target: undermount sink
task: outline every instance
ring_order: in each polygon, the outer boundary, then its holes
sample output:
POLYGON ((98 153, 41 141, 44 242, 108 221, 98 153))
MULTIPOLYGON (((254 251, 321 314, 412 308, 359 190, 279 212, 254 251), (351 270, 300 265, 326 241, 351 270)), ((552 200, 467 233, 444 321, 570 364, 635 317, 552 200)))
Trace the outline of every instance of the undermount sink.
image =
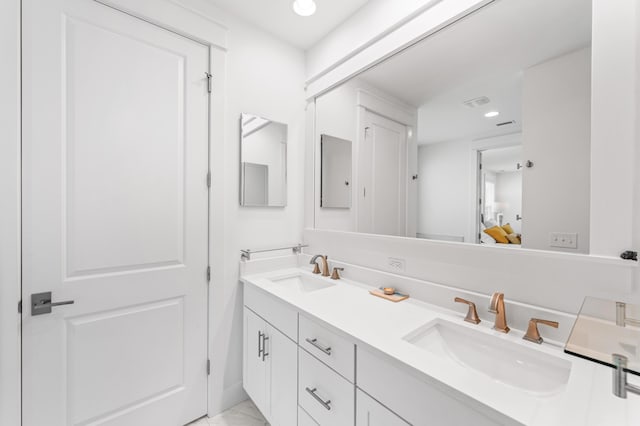
POLYGON ((436 320, 408 334, 403 339, 414 345, 439 357, 480 373, 497 382, 537 395, 548 395, 560 391, 568 381, 572 364, 568 361, 490 334, 442 320, 436 320))
POLYGON ((328 278, 323 278, 301 274, 296 274, 283 277, 273 278, 271 280, 274 284, 288 289, 302 293, 307 293, 331 287, 336 284, 328 278))

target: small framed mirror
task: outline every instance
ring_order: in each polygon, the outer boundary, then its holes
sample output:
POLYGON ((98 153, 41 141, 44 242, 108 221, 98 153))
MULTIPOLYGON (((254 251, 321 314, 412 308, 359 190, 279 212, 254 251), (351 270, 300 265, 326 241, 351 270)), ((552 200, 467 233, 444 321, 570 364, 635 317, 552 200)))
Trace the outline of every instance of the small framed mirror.
POLYGON ((321 207, 326 208, 350 208, 352 204, 352 145, 351 141, 337 138, 326 134, 321 134, 321 207))
POLYGON ((240 205, 256 207, 284 207, 287 203, 287 140, 288 128, 286 124, 277 122, 255 115, 243 113, 240 120, 240 205))

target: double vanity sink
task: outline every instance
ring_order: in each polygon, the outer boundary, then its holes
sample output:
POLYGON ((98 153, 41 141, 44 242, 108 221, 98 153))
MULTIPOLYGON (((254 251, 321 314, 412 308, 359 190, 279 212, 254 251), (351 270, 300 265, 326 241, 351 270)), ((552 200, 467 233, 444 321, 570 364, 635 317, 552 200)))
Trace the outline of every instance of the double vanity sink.
MULTIPOLYGON (((490 316, 479 324, 470 324, 452 301, 458 294, 451 288, 450 306, 443 307, 412 298, 396 303, 372 296, 368 293, 383 282, 379 281, 372 285, 349 279, 336 280, 314 274, 304 266, 296 266, 268 271, 244 270, 242 280, 245 285, 245 309, 252 310, 256 294, 281 303, 279 308, 272 305, 263 313, 254 311, 277 328, 278 317, 271 321, 268 317, 274 310, 280 318, 288 308, 295 312, 299 321, 287 334, 298 347, 298 384, 310 378, 303 370, 310 354, 345 379, 355 389, 356 425, 456 424, 471 421, 475 424, 580 425, 601 424, 592 420, 589 411, 617 404, 608 394, 610 371, 562 352, 563 343, 547 337, 542 345, 523 340, 524 330, 512 329, 508 334, 494 330, 490 316), (352 359, 345 362, 354 371, 347 374, 331 365, 330 358, 341 356, 338 345, 326 336, 337 335, 340 342, 347 341, 353 348, 352 359), (361 407, 368 407, 367 417, 387 419, 382 423, 359 422, 361 407), (307 335, 310 321, 328 332, 307 335), (602 376, 601 390, 593 386, 595 376, 602 376), (373 409, 369 400, 382 407, 373 409), (603 396, 601 400, 594 399, 596 394, 603 396), (313 339, 315 346, 306 344, 313 339)), ((318 401, 339 405, 335 396, 314 381, 297 390, 298 405, 310 398, 306 386, 315 393, 309 404, 321 406, 319 414, 307 418, 308 408, 299 407, 297 425, 343 424, 338 420, 322 421, 317 417, 331 412, 318 401)), ((561 317, 563 327, 571 327, 570 316, 561 317)), ((291 315, 282 324, 294 322, 291 315)), ((346 277, 353 271, 347 267, 346 277)), ((425 286, 436 285, 424 281, 425 286)))
MULTIPOLYGON (((488 379, 522 391, 537 395, 548 395, 559 391, 566 385, 570 375, 572 365, 570 360, 539 351, 531 344, 520 344, 483 330, 475 330, 468 326, 455 323, 448 319, 438 318, 423 325, 403 336, 402 340, 441 359, 453 368, 465 368, 484 375, 488 379)), ((346 285, 344 280, 334 280, 301 272, 268 278, 274 288, 282 292, 294 294, 308 294, 320 291, 331 291, 337 284, 346 285)))

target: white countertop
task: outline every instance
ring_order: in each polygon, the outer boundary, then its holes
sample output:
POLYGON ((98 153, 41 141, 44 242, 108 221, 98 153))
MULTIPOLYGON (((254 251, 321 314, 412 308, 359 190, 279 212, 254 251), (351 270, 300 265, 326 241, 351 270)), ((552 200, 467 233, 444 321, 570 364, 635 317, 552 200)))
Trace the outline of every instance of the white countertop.
POLYGON ((522 340, 523 330, 512 330, 508 335, 492 330, 492 323, 484 321, 476 326, 462 321, 465 315, 413 299, 395 303, 370 295, 371 287, 346 279, 336 280, 334 286, 307 293, 274 284, 269 278, 311 273, 306 269, 292 268, 243 276, 242 280, 290 304, 303 314, 319 320, 353 337, 357 344, 370 347, 422 375, 421 379, 448 393, 458 392, 478 409, 485 406, 497 411, 518 423, 543 426, 558 425, 640 425, 640 397, 632 394, 626 400, 615 397, 611 391, 611 369, 564 353, 560 343, 545 341, 541 346, 522 340), (552 395, 536 395, 496 381, 478 372, 464 368, 452 368, 439 358, 403 339, 409 333, 435 319, 443 319, 472 329, 480 333, 488 333, 534 351, 538 351, 570 361, 572 366, 568 383, 561 389, 552 395))

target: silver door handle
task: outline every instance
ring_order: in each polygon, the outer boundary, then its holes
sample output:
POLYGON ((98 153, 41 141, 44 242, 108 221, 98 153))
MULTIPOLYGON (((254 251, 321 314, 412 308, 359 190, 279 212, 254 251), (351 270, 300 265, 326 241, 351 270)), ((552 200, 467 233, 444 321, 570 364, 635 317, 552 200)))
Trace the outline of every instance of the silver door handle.
POLYGON ((306 338, 305 340, 310 344, 320 350, 324 353, 329 356, 331 355, 331 347, 324 347, 319 344, 315 338, 314 339, 306 338))
POLYGON ((331 401, 329 400, 325 401, 320 397, 316 394, 317 390, 317 388, 309 389, 311 388, 307 387, 304 389, 318 402, 327 410, 331 410, 331 405, 330 407, 331 401))
POLYGON ((43 292, 41 293, 36 293, 31 295, 31 315, 34 316, 51 313, 52 311, 52 307, 74 304, 74 300, 70 300, 58 302, 52 302, 52 292, 43 292))

